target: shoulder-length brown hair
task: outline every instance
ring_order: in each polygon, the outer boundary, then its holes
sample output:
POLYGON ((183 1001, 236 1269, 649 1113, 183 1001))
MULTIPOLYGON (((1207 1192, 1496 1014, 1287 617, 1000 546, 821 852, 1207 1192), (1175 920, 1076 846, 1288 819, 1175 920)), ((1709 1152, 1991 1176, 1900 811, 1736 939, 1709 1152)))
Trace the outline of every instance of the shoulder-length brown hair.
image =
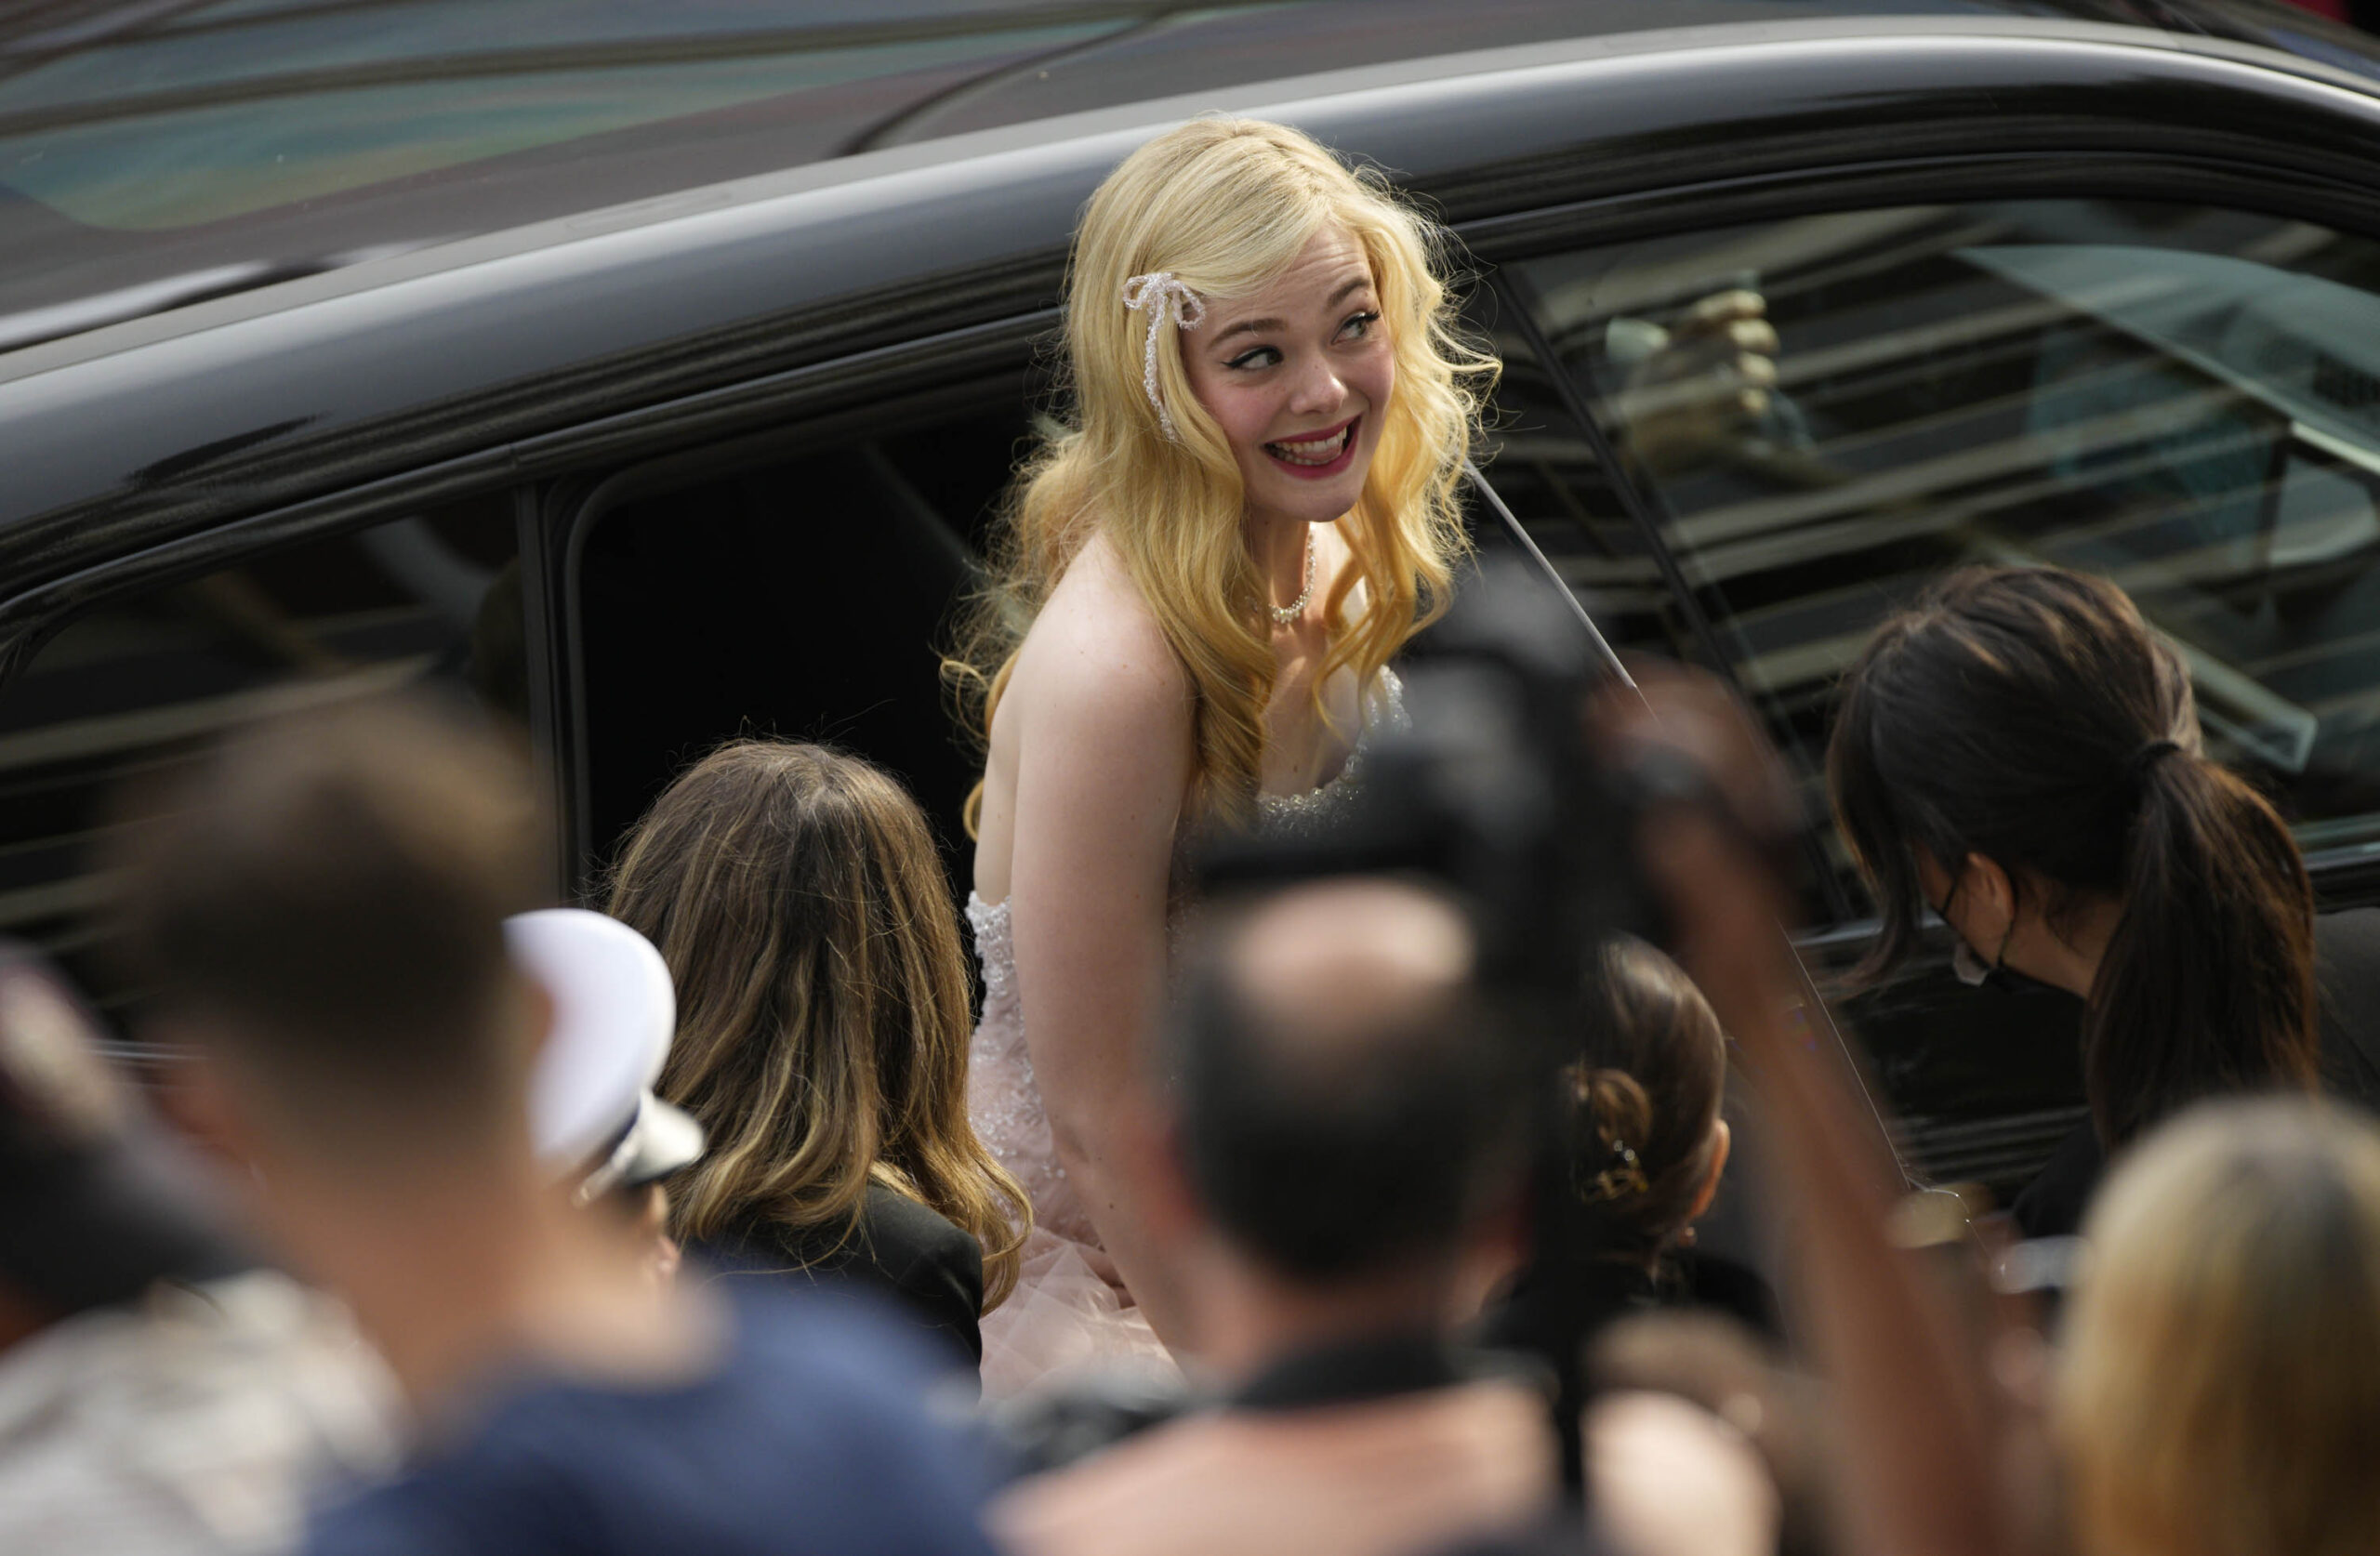
POLYGON ((871 1180, 928 1206, 974 1235, 984 1248, 986 1312, 1012 1290, 1029 1216, 1025 1193, 976 1137, 965 1110, 972 993, 947 885, 923 812, 895 780, 861 759, 815 745, 741 739, 716 749, 669 785, 628 837, 615 869, 608 911, 658 945, 676 982, 681 1024, 658 1090, 703 1123, 709 1149, 672 1189, 672 1227, 682 1237, 714 1241, 765 1227, 849 1235, 871 1180))

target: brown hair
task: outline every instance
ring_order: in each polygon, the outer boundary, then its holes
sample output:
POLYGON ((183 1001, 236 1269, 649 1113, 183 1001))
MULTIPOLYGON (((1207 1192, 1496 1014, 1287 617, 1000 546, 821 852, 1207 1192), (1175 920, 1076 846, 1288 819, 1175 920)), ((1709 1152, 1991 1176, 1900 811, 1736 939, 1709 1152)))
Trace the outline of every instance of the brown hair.
POLYGON ((2372 1550, 2380 1526, 2380 1132, 2367 1117, 2309 1101, 2271 1100, 2208 1105, 2158 1132, 2112 1175, 2085 1223, 2091 1250, 2065 1321, 2056 1423, 2067 1456, 2079 1547, 2087 1556, 2341 1556, 2372 1550))
POLYGON ((895 780, 865 761, 819 745, 747 739, 722 745, 677 779, 628 835, 614 874, 608 911, 660 947, 677 986, 680 1027, 658 1089, 702 1122, 710 1141, 705 1156, 672 1186, 674 1229, 683 1237, 721 1241, 764 1227, 851 1233, 871 1180, 930 1207, 975 1236, 985 1250, 986 1310, 1012 1290, 1029 1212, 1025 1193, 973 1133, 965 1104, 972 993, 947 884, 923 812, 895 780))
POLYGON ((2119 898, 2124 906, 2090 992, 2084 1028, 2085 1083, 2100 1139, 2115 1146, 2192 1100, 2212 1094, 2314 1082, 2317 1041, 2310 882, 2287 824, 2254 789, 2202 755, 2188 674, 2176 650, 2149 631, 2129 597, 2107 581, 2050 568, 1964 569, 1883 625, 1846 675, 1827 762, 1831 798, 1844 837, 1877 899, 1883 932, 1861 974, 1874 979, 1912 953, 1928 908, 1915 873, 1920 850, 1955 875, 1971 852, 1993 859, 2018 886, 2044 881, 2055 895, 2043 906, 2054 927, 2084 893, 2119 898))
POLYGON ((1673 960, 1643 941, 1620 936, 1605 948, 1584 1060, 1567 1072, 1575 1103, 1572 1180, 1592 1209, 1602 1248, 1631 1260, 1655 1260, 1685 1226, 1710 1176, 1726 1075, 1726 1040, 1717 1018, 1699 990, 1673 960))
POLYGON ((228 740, 179 783, 149 795, 144 823, 121 829, 112 868, 122 873, 123 955, 162 1015, 192 1019, 193 1035, 231 1048, 279 1121, 324 1145, 451 1143, 520 1114, 531 1042, 506 1023, 523 987, 510 971, 501 926, 508 915, 538 905, 549 880, 527 772, 501 744, 426 705, 384 701, 277 720, 228 740))

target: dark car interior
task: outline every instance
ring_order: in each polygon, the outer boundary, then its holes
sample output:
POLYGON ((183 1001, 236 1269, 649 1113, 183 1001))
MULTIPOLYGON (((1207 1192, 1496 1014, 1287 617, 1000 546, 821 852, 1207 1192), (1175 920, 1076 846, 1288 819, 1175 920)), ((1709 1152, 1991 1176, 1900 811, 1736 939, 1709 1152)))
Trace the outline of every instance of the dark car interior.
POLYGON ((676 773, 720 740, 750 733, 842 745, 895 772, 921 800, 959 879, 968 856, 959 814, 979 762, 950 716, 937 651, 972 581, 986 527, 1027 433, 1025 384, 1015 376, 971 388, 961 408, 935 405, 873 415, 866 437, 807 433, 798 451, 745 445, 628 476, 599 489, 581 515, 570 549, 578 560, 574 620, 583 675, 586 785, 579 830, 586 875, 599 873, 622 834, 676 773))

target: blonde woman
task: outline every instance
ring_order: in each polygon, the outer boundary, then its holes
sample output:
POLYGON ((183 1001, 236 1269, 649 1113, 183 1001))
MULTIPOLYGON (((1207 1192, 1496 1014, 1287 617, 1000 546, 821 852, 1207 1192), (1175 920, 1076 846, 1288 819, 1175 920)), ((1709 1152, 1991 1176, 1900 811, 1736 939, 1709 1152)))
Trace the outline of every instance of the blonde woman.
POLYGON ((922 811, 895 780, 863 761, 818 745, 747 739, 721 746, 678 778, 630 833, 616 866, 608 911, 659 946, 676 987, 680 1027, 657 1091, 701 1122, 709 1141, 703 1160, 672 1181, 672 1229, 699 1257, 734 1271, 780 1272, 806 1283, 858 1285, 898 1299, 916 1322, 940 1331, 972 1362, 982 1354, 978 1318, 1013 1288, 1028 1213, 1022 1190, 980 1142, 965 1114, 970 988, 945 876, 922 811))
POLYGON ((987 1336, 986 1388, 1023 1384, 1061 1359, 1163 1354, 1158 1341, 1183 1344, 1124 1163, 1140 1114, 1141 1041, 1161 996, 1181 841, 1206 824, 1282 826, 1329 809, 1370 725, 1395 713, 1391 656, 1442 606, 1463 541, 1456 486, 1495 364, 1453 332, 1436 232, 1373 177, 1354 173, 1302 133, 1266 123, 1207 118, 1157 138, 1122 163, 1091 200, 1073 245, 1065 333, 1073 415, 1028 461, 1012 495, 990 591, 954 665, 989 752, 974 806, 974 924, 986 996, 973 1050, 972 1105, 981 1132, 1031 1192, 1041 1233, 1028 1254, 1025 1296, 987 1336))
POLYGON ((2067 1319, 2057 1399, 2079 1549, 2085 1556, 2347 1556, 2380 1549, 2380 1129, 2359 1110, 2277 1100, 2211 1105, 2158 1132, 2116 1171, 2084 1224, 2091 1252, 2067 1319))

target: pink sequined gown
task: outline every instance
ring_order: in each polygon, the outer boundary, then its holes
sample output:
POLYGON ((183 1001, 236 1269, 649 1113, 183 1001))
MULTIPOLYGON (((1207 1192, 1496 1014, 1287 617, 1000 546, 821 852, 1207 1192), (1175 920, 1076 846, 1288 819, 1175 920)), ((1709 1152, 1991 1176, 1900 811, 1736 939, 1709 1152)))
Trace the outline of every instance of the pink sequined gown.
MULTIPOLYGON (((1008 903, 987 903, 971 891, 966 911, 974 939, 985 998, 970 1053, 970 1114, 979 1136, 1028 1192, 1037 1219, 1017 1287, 1006 1302, 983 1319, 983 1381, 986 1399, 1012 1397, 1058 1375, 1088 1368, 1146 1368, 1161 1376, 1176 1373, 1170 1358, 1141 1312, 1097 1272, 1098 1233, 1056 1156, 1025 1037, 1008 903)), ((1258 829, 1281 836, 1326 824, 1353 792, 1365 745, 1361 739, 1342 771, 1331 782, 1301 797, 1259 796, 1258 829)), ((1366 730, 1404 722, 1401 686, 1393 672, 1384 671, 1366 730)))

